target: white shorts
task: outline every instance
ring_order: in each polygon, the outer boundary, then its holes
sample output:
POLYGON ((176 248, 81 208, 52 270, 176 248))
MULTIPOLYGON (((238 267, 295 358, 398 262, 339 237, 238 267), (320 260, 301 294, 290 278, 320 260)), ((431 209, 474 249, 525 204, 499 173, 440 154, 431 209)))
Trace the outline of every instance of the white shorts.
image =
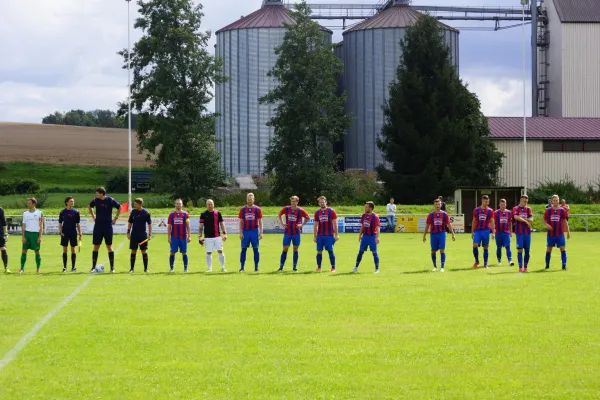
POLYGON ((218 238, 206 238, 204 239, 204 243, 206 250, 207 253, 211 253, 215 251, 222 251, 223 249, 223 242, 221 237, 216 237, 218 238))

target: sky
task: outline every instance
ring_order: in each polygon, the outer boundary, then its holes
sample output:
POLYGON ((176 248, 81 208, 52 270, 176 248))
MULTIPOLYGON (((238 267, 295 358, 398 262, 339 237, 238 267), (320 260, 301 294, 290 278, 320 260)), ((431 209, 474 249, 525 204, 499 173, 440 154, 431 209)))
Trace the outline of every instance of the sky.
MULTIPOLYGON (((122 69, 122 61, 116 52, 127 47, 128 33, 127 0, 0 0, 0 122, 40 122, 43 117, 55 111, 106 109, 116 110, 117 102, 125 100, 127 95, 127 71, 122 69)), ((497 31, 484 31, 460 30, 460 76, 478 96, 484 113, 489 116, 523 116, 523 55, 521 27, 497 31)), ((203 30, 215 31, 260 7, 262 0, 201 0, 204 7, 203 30)), ((519 6, 520 0, 461 0, 452 4, 456 6, 519 6)), ((443 21, 449 25, 460 28, 472 26, 491 27, 493 22, 443 21)), ((309 0, 309 3, 376 3, 380 0, 309 0)), ((527 58, 527 86, 526 113, 531 113, 529 58, 527 58)), ((448 5, 448 0, 413 0, 416 5, 448 5)), ((136 0, 131 2, 131 27, 137 12, 136 0)), ((131 29, 131 43, 141 36, 141 32, 131 29)), ((342 39, 342 29, 334 29, 334 41, 342 39)), ((340 21, 328 21, 321 24, 332 26, 342 26, 340 21)), ((212 53, 215 37, 213 33, 209 48, 212 53)))

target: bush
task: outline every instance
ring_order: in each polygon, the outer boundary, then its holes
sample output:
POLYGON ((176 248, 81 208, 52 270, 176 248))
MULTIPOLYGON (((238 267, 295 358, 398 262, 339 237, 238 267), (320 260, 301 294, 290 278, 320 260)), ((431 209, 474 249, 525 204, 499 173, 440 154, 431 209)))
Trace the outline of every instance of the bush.
MULTIPOLYGON (((547 204, 549 198, 550 198, 555 194, 559 195, 561 199, 566 199, 568 203, 581 204, 591 204, 594 196, 594 187, 590 186, 585 190, 575 184, 573 180, 567 177, 565 179, 558 182, 547 181, 528 191, 529 198, 529 202, 535 204, 547 204)), ((598 194, 596 191, 596 197, 598 194)))
POLYGON ((6 196, 14 194, 14 188, 12 184, 5 182, 0 182, 0 196, 6 196))
POLYGON ((0 182, 0 195, 26 194, 39 192, 41 188, 39 184, 35 180, 31 179, 25 179, 19 178, 9 182, 0 182))
POLYGON ((110 175, 105 184, 105 187, 108 193, 129 193, 129 179, 128 172, 124 171, 115 171, 110 175))

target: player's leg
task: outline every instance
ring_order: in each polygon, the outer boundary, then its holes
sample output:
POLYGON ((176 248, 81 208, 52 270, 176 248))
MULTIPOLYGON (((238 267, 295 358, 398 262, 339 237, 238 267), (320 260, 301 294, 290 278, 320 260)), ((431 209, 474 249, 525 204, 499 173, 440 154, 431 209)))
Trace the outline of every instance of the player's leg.
POLYGON ((78 236, 75 234, 70 237, 69 242, 70 240, 71 254, 71 272, 76 272, 76 257, 77 259, 76 252, 76 248, 78 244, 78 236))
POLYGON ((473 268, 477 268, 479 265, 479 246, 481 242, 481 238, 480 231, 475 230, 473 240, 473 253, 475 262, 473 266, 473 268))
POLYGON ((188 244, 187 239, 183 238, 185 239, 178 239, 180 240, 179 249, 182 254, 182 259, 184 266, 184 273, 188 273, 188 264, 189 260, 187 252, 188 244))
POLYGON ((440 259, 441 263, 441 267, 440 272, 444 272, 445 268, 446 256, 445 250, 446 244, 446 233, 444 232, 440 234, 439 243, 440 259))
POLYGON ((321 273, 322 261, 323 255, 322 255, 324 248, 324 243, 323 236, 317 236, 317 243, 316 241, 317 247, 317 253, 316 257, 317 267, 316 271, 321 273))
POLYGON ((0 236, 0 252, 2 261, 4 268, 5 273, 10 273, 10 271, 8 268, 8 256, 6 248, 6 238, 2 236, 0 236))
POLYGON ((293 251, 293 271, 297 271, 297 267, 299 258, 299 248, 301 239, 300 234, 295 234, 297 235, 292 236, 293 251))
POLYGON ((369 246, 373 256, 375 268, 375 273, 379 273, 379 265, 380 261, 379 258, 377 245, 375 236, 371 236, 369 246))
POLYGON ((260 258, 259 245, 258 230, 254 230, 251 237, 251 242, 253 251, 254 259, 255 272, 259 272, 259 266, 260 258))
POLYGON ((505 234, 504 242, 504 246, 506 249, 506 253, 509 265, 514 267, 513 257, 512 259, 511 242, 511 237, 509 233, 505 234))
POLYGON ((240 272, 244 272, 247 255, 247 251, 249 246, 250 246, 250 232, 248 231, 244 231, 243 234, 243 238, 241 242, 240 264, 241 265, 240 272))
POLYGON ((31 241, 30 248, 34 249, 35 254, 36 268, 36 272, 39 273, 40 271, 42 258, 41 257, 40 251, 41 247, 41 243, 39 241, 40 237, 38 232, 36 232, 31 234, 31 241))
POLYGON ((90 272, 96 272, 96 266, 98 259, 99 248, 102 244, 104 236, 100 225, 95 224, 93 230, 93 237, 92 241, 93 245, 92 260, 92 268, 90 272))
POLYGON ((282 251, 280 258, 280 265, 278 271, 283 271, 287 257, 292 238, 292 236, 284 233, 282 245, 283 246, 282 251))
POLYGON ((437 252, 439 248, 439 238, 437 234, 431 234, 430 237, 431 257, 433 265, 433 272, 437 271, 437 252))
MULTIPOLYGON (((142 254, 142 258, 144 267, 144 272, 146 273, 150 272, 148 270, 148 264, 149 262, 147 250, 148 250, 148 243, 150 242, 147 242, 141 245, 140 246, 140 250, 142 254)), ((146 240, 148 238, 144 238, 140 241, 146 240)))
POLYGON ((363 236, 359 245, 359 250, 356 259, 355 268, 351 271, 355 273, 358 272, 359 267, 363 257, 364 253, 367 249, 367 242, 366 240, 367 236, 363 236))
POLYGON ((171 237, 170 248, 169 262, 170 270, 171 274, 174 270, 175 256, 178 251, 179 247, 179 239, 177 238, 171 237))
POLYGON ((223 272, 227 272, 226 270, 225 261, 225 257, 222 245, 221 248, 222 249, 217 250, 219 262, 221 267, 221 271, 223 272))
POLYGON ((335 272, 336 270, 336 258, 334 253, 334 249, 335 239, 333 236, 327 236, 326 239, 326 249, 329 255, 329 258, 331 266, 331 272, 335 272))
POLYGON ((566 240, 564 236, 560 237, 559 236, 558 246, 560 250, 561 254, 562 268, 562 270, 567 270, 567 261, 566 244, 566 240))
POLYGON ((551 255, 554 245, 555 247, 556 242, 554 237, 547 236, 547 246, 545 259, 546 263, 545 269, 549 269, 550 267, 551 255))
POLYGON ((518 263, 519 268, 519 272, 522 272, 523 266, 523 260, 524 240, 524 236, 526 235, 517 234, 516 237, 516 243, 518 263))
POLYGON ((528 270, 528 265, 530 258, 531 233, 527 235, 522 235, 524 236, 523 247, 525 255, 524 256, 524 270, 522 271, 527 272, 528 270))
POLYGON ((498 264, 499 267, 501 264, 502 255, 503 239, 503 233, 498 233, 495 238, 496 246, 496 253, 498 264))
POLYGON ((27 257, 27 252, 29 248, 29 244, 27 236, 27 232, 24 233, 25 236, 22 247, 21 259, 20 262, 21 266, 19 272, 19 273, 23 273, 25 268, 27 257))
POLYGON ((488 231, 484 231, 484 233, 482 237, 482 244, 484 249, 483 253, 484 263, 484 268, 488 267, 489 250, 490 232, 488 231))
POLYGON ((104 238, 106 246, 108 253, 109 261, 111 270, 111 274, 115 272, 114 267, 114 261, 115 263, 114 255, 114 251, 112 246, 113 240, 113 229, 112 225, 105 227, 105 234, 104 238))
POLYGON ((130 271, 128 272, 132 273, 134 272, 137 255, 138 244, 139 242, 136 238, 132 236, 130 240, 130 242, 129 247, 131 251, 130 258, 130 271))
POLYGON ((60 245, 62 246, 63 250, 62 254, 63 268, 62 272, 67 272, 68 252, 69 237, 67 235, 63 234, 60 238, 60 245))

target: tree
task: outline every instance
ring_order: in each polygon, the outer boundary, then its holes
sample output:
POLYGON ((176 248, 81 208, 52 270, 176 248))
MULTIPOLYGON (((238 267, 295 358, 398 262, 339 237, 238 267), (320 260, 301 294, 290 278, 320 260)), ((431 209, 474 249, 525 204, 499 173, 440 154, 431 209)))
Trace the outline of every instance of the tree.
POLYGON ((42 124, 49 124, 62 125, 64 116, 63 114, 57 111, 56 112, 47 116, 42 119, 42 124))
POLYGON ((291 14, 296 23, 292 25, 286 25, 287 30, 282 43, 275 51, 278 59, 268 76, 276 78, 279 85, 260 99, 261 103, 274 105, 275 116, 267 123, 275 129, 266 157, 266 173, 275 172, 272 194, 273 200, 284 201, 291 195, 298 195, 304 201, 314 201, 320 194, 331 195, 335 194, 335 174, 338 157, 334 155, 333 145, 343 137, 345 130, 350 127, 351 119, 344 111, 345 95, 337 96, 337 76, 342 73, 343 65, 334 55, 332 46, 327 43, 326 38, 319 25, 310 19, 311 8, 303 0, 291 14))
MULTIPOLYGON (((126 103, 124 116, 119 116, 116 112, 109 110, 101 110, 99 109, 91 111, 76 110, 72 110, 63 114, 57 111, 54 113, 47 116, 42 119, 42 124, 70 125, 75 126, 84 126, 110 128, 127 128, 127 114, 126 103)), ((132 128, 135 129, 137 121, 137 115, 132 112, 132 128)))
POLYGON ((378 166, 377 171, 380 179, 384 181, 387 194, 405 203, 429 203, 437 195, 453 193, 457 186, 488 186, 496 184, 498 172, 502 165, 502 155, 490 140, 488 122, 480 110, 480 103, 475 94, 471 93, 459 77, 456 68, 451 62, 450 52, 444 41, 443 31, 436 19, 425 15, 408 28, 405 37, 400 43, 402 57, 398 67, 396 80, 390 85, 390 97, 383 107, 385 121, 377 144, 390 168, 383 165, 378 166))
MULTIPOLYGON (((213 96, 211 89, 214 84, 225 80, 220 73, 223 64, 206 51, 211 32, 200 32, 202 4, 194 6, 192 0, 138 0, 140 17, 136 21, 134 27, 143 30, 143 36, 134 44, 130 64, 133 72, 131 106, 139 113, 137 134, 140 152, 148 151, 161 189, 169 193, 175 198, 180 197, 185 201, 197 203, 200 197, 208 195, 223 179, 223 174, 218 165, 218 155, 216 151, 214 115, 209 114, 207 107, 213 96)), ((119 52, 123 57, 127 69, 128 55, 126 49, 119 52)))

